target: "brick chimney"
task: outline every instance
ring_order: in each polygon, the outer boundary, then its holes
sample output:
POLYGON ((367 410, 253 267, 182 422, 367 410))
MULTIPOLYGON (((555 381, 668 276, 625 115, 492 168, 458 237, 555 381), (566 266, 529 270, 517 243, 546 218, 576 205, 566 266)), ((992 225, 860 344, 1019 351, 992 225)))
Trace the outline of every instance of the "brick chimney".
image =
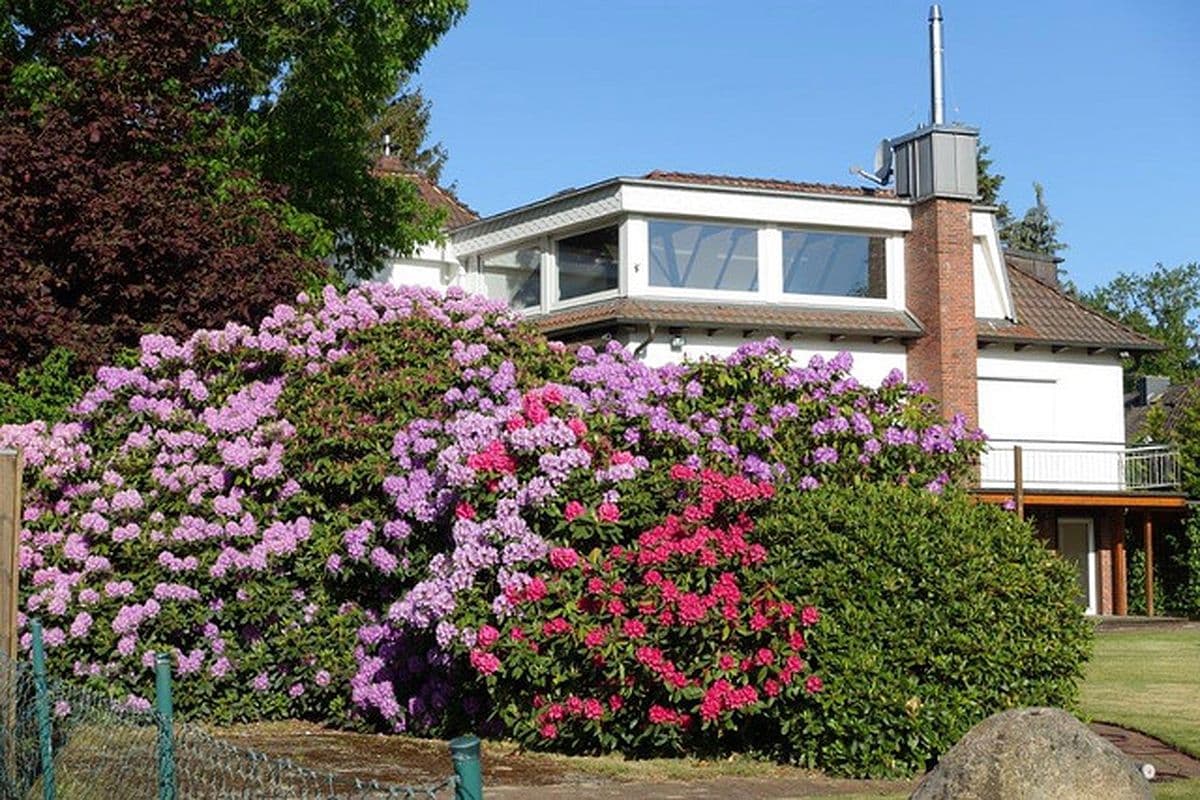
POLYGON ((943 122, 941 11, 936 4, 930 10, 931 123, 894 140, 897 195, 912 201, 912 228, 906 244, 906 300, 909 309, 924 326, 927 333, 908 348, 909 379, 927 382, 931 395, 941 402, 945 417, 961 412, 972 425, 978 422, 977 383, 977 348, 971 208, 977 197, 976 168, 978 130, 943 122))
POLYGON ((971 225, 971 200, 934 196, 916 201, 912 210, 912 229, 906 245, 906 298, 909 309, 925 327, 925 335, 910 345, 907 356, 909 379, 925 381, 932 396, 939 400, 947 417, 962 412, 971 424, 977 424, 977 334, 974 297, 973 239, 971 225))

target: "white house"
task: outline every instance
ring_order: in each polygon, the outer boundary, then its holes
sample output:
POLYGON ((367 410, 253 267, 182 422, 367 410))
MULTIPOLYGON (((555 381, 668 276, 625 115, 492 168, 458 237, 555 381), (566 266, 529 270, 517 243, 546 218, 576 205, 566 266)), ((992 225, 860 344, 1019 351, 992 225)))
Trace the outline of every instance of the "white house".
POLYGON ((1092 613, 1125 613, 1124 515, 1138 512, 1149 538, 1154 513, 1176 513, 1183 508, 1172 454, 1160 449, 1126 448, 1121 356, 1160 348, 1159 344, 1075 302, 1058 289, 1053 262, 1003 253, 992 208, 976 203, 976 130, 943 123, 936 104, 932 124, 890 141, 897 181, 894 190, 661 171, 603 180, 478 220, 453 197, 445 201, 453 219, 445 244, 391 265, 392 282, 461 287, 507 301, 556 338, 571 341, 617 338, 650 364, 731 352, 748 338, 774 336, 787 340, 798 358, 850 351, 858 379, 877 384, 893 367, 927 383, 948 414, 960 411, 983 428, 992 442, 980 468, 979 496, 994 503, 1014 499, 1030 512, 1047 542, 1080 566, 1080 598, 1092 613))

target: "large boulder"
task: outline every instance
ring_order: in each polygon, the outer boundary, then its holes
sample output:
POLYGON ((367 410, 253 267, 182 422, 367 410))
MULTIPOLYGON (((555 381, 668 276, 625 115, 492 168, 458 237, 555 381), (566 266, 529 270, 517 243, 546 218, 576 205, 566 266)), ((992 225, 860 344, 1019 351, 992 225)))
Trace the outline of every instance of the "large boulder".
POLYGON ((1095 800, 1151 800, 1150 785, 1127 757, 1064 710, 1052 708, 1024 708, 999 713, 972 727, 922 780, 910 800, 1095 800))

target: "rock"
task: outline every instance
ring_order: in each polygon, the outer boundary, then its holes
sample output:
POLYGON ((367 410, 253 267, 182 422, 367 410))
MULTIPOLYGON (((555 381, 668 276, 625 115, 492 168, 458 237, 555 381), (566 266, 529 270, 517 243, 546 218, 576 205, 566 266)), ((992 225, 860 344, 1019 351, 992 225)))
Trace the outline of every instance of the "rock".
POLYGON ((995 714, 969 730, 922 780, 909 800, 1150 800, 1152 796, 1149 784, 1127 757, 1064 710, 1053 708, 1024 708, 995 714))

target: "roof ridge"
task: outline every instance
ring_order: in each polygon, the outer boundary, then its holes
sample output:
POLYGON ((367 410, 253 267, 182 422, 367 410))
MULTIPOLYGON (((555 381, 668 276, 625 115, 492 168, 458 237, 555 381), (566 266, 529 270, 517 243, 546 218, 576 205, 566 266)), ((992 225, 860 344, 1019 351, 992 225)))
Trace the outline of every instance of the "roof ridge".
POLYGON ((671 181, 701 185, 707 184, 746 188, 768 188, 772 185, 778 190, 782 190, 786 187, 802 192, 853 195, 868 197, 895 198, 894 191, 884 188, 797 180, 782 178, 747 176, 706 172, 691 172, 676 170, 655 169, 641 176, 641 180, 654 180, 671 181))
POLYGON ((1022 278, 1027 279, 1044 288, 1055 293, 1059 298, 1063 299, 1088 314, 1110 325, 1151 343, 1161 345, 1159 341, 1097 310, 1062 291, 1061 288, 1017 267, 1005 262, 1006 268, 1012 273, 1018 274, 1022 278))

